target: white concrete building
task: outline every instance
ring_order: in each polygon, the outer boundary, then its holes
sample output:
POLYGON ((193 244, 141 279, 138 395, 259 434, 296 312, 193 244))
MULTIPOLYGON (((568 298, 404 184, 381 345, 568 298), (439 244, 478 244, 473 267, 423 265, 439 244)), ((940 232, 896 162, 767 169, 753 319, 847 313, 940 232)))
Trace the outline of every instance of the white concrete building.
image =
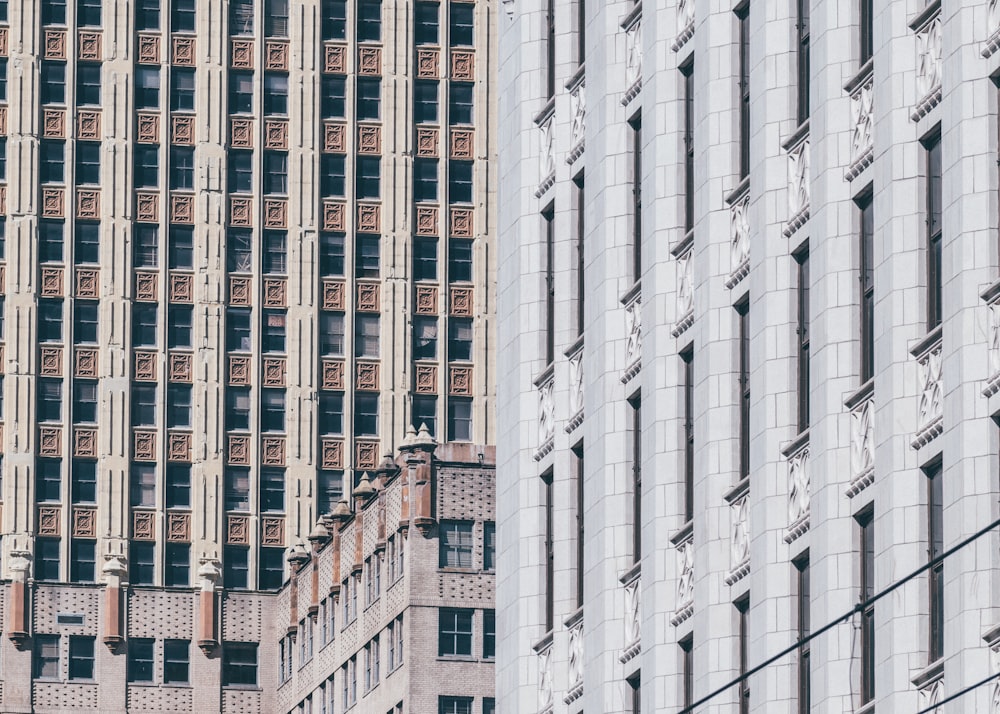
POLYGON ((1000 3, 983 1, 668 0, 658 3, 508 0, 499 9, 498 466, 498 710, 504 714, 664 712, 917 712, 943 701, 937 712, 1000 712, 1000 658, 1000 541, 994 524, 1000 514, 1000 275, 997 160, 1000 3))

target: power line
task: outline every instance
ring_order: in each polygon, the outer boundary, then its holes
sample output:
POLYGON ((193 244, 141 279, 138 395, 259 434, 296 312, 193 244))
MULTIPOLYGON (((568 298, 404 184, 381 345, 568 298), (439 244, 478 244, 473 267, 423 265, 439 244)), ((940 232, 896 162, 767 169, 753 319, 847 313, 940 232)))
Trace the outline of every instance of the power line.
POLYGON ((939 702, 917 712, 917 714, 930 714, 938 711, 939 707, 956 699, 971 691, 996 679, 1000 678, 1000 673, 996 673, 974 684, 970 685, 940 701, 939 702))
MULTIPOLYGON (((778 652, 746 672, 681 710, 677 714, 690 714, 698 707, 710 701, 730 688, 743 682, 773 663, 854 616, 896 590, 925 571, 934 567, 945 559, 1000 525, 999 518, 964 539, 958 543, 868 599, 860 602, 842 616, 829 622, 817 630, 778 652)), ((927 711, 933 711, 936 706, 927 711)))

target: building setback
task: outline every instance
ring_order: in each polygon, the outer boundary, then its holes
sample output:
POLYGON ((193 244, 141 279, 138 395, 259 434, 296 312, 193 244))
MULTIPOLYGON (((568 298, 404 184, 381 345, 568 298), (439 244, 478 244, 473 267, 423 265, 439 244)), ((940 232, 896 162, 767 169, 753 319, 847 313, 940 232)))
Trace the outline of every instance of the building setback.
POLYGON ((502 2, 499 14, 498 469, 498 710, 504 714, 660 712, 915 712, 954 695, 940 712, 998 711, 1000 685, 995 680, 1000 655, 1000 559, 995 528, 953 553, 947 552, 999 518, 1000 342, 997 135, 1000 17, 994 2, 852 1, 647 2, 502 2), (791 651, 748 677, 741 676, 787 648, 791 651))

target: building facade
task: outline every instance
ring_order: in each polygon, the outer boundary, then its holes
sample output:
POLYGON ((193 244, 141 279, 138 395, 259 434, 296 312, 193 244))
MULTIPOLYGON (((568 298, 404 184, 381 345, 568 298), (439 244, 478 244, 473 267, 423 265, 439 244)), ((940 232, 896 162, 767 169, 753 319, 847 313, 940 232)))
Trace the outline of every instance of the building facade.
POLYGON ((561 2, 503 2, 499 11, 498 472, 498 710, 504 714, 602 712, 917 712, 999 711, 1000 643, 1000 551, 998 537, 1000 372, 997 135, 1000 17, 996 2, 771 1, 561 2))
POLYGON ((470 444, 436 444, 426 431, 409 434, 395 460, 388 457, 312 529, 307 545, 290 549, 290 577, 278 593, 221 588, 218 570, 211 562, 199 570, 197 588, 129 586, 124 559, 108 559, 106 583, 30 583, 6 583, 1 591, 10 627, 20 602, 31 634, 17 639, 10 630, 0 646, 3 669, 0 709, 5 712, 282 712, 312 714, 353 711, 398 714, 489 714, 493 711, 495 634, 493 603, 494 537, 494 449, 470 444))

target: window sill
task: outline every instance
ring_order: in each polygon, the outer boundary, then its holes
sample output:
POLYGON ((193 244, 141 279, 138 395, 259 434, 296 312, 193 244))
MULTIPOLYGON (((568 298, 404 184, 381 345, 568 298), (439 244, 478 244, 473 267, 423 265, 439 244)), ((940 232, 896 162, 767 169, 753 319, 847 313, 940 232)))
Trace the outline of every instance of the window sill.
POLYGON ((252 691, 261 692, 264 690, 258 685, 249 685, 233 684, 225 685, 221 685, 223 690, 243 691, 252 691))

